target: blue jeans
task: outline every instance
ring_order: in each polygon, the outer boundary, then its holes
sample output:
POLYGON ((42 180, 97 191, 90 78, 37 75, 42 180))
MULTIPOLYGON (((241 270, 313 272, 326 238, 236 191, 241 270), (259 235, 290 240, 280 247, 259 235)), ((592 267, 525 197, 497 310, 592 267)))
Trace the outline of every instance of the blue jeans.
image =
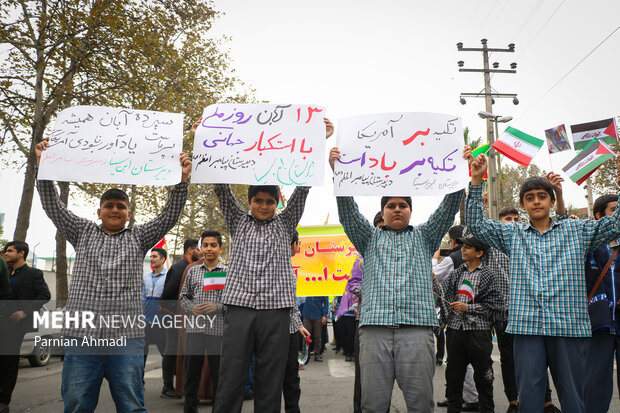
MULTIPOLYGON (((620 367, 620 336, 610 334, 608 328, 593 331, 591 338, 586 339, 585 350, 585 360, 587 368, 586 377, 585 406, 588 413, 608 412, 613 394, 614 356, 616 359, 616 365, 620 367)), ((618 377, 620 380, 620 370, 617 370, 618 377)))
POLYGON ((558 395, 561 407, 562 413, 586 413, 584 402, 586 373, 583 354, 585 338, 518 335, 514 335, 514 352, 515 370, 519 395, 519 411, 526 412, 543 412, 543 406, 545 399, 545 383, 547 376, 547 367, 549 367, 558 395))
POLYGON ((107 379, 112 397, 115 403, 117 412, 146 412, 144 398, 144 389, 142 380, 144 365, 144 338, 128 339, 126 347, 96 347, 66 346, 63 366, 61 392, 64 402, 64 413, 94 412, 98 402, 100 388, 104 377, 107 379))

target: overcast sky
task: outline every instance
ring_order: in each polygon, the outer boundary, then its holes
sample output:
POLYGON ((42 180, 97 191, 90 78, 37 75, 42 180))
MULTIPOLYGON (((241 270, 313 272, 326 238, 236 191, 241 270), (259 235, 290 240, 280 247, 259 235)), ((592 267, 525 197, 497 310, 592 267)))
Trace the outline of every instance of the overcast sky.
MULTIPOLYGON (((466 69, 482 67, 482 53, 457 51, 456 42, 463 42, 465 47, 481 47, 480 39, 487 38, 489 47, 506 48, 509 43, 516 43, 516 53, 494 53, 489 60, 500 62, 500 68, 508 69, 511 62, 517 62, 517 74, 497 74, 492 79, 492 87, 499 93, 518 93, 520 103, 517 107, 508 99, 496 99, 495 114, 515 117, 509 125, 544 140, 544 130, 563 123, 568 125, 607 118, 619 115, 620 84, 617 80, 620 44, 620 1, 612 0, 590 2, 557 0, 393 1, 338 0, 305 2, 286 0, 265 0, 258 2, 235 0, 215 0, 215 8, 225 13, 216 23, 214 36, 224 34, 231 37, 227 45, 237 76, 256 91, 256 99, 276 103, 311 103, 325 107, 329 118, 338 126, 338 119, 368 113, 399 111, 441 112, 460 116, 474 138, 486 135, 485 123, 476 114, 485 107, 483 99, 470 98, 465 106, 459 103, 459 92, 480 92, 484 87, 482 73, 458 73, 457 61, 464 60, 466 69)), ((329 213, 329 224, 338 224, 331 179, 326 179, 326 185, 312 189, 301 225, 322 225, 329 213)), ((5 237, 12 238, 24 174, 4 169, 1 174, 5 196, 0 211, 5 213, 5 237)), ((33 246, 39 243, 37 255, 51 255, 54 251, 53 229, 35 196, 28 241, 33 246)), ((553 155, 551 161, 544 147, 533 161, 543 168, 559 171, 574 156, 574 152, 553 155)), ((415 198, 412 219, 414 224, 424 222, 440 201, 437 197, 415 198)), ((568 181, 565 185, 566 200, 579 208, 586 206, 583 189, 568 181)), ((379 208, 378 198, 359 198, 362 210, 370 219, 379 208)), ((81 214, 94 218, 94 211, 77 209, 81 214)), ((333 136, 328 142, 328 148, 337 144, 333 136)))

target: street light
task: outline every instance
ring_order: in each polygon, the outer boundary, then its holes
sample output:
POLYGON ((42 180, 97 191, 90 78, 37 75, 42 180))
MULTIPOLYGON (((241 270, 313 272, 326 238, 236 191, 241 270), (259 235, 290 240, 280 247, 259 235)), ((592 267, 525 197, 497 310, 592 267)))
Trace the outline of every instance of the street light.
MULTIPOLYGON (((490 151, 489 154, 489 200, 489 216, 494 219, 499 219, 499 193, 497 190, 497 185, 495 181, 498 175, 501 171, 500 157, 498 156, 495 162, 495 151, 490 151)), ((490 145, 493 145, 495 139, 499 138, 498 127, 498 123, 505 123, 513 120, 512 116, 505 116, 495 115, 485 111, 481 111, 477 113, 480 118, 491 121, 494 124, 495 138, 490 139, 490 145)), ((498 181, 499 185, 501 185, 501 181, 498 181)))

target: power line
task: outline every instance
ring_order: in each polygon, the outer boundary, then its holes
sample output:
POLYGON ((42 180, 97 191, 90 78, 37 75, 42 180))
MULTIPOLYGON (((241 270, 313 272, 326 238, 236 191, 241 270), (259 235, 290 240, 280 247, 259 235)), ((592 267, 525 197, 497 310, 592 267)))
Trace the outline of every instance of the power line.
POLYGON ((529 21, 544 2, 544 0, 539 0, 535 6, 534 6, 517 32, 512 38, 513 38, 515 42, 518 40, 518 37, 529 21))
POLYGON ((545 27, 546 28, 551 19, 552 19, 562 6, 565 2, 567 0, 562 0, 562 1, 550 16, 543 24, 536 33, 532 39, 528 42, 524 48, 520 50, 519 55, 518 53, 517 58, 521 56, 529 47, 536 39, 545 27))
POLYGON ((589 52, 576 64, 550 88, 538 99, 524 112, 519 116, 522 117, 527 113, 534 107, 544 98, 557 86, 567 77, 591 55, 615 33, 620 30, 620 26, 618 26, 589 52))

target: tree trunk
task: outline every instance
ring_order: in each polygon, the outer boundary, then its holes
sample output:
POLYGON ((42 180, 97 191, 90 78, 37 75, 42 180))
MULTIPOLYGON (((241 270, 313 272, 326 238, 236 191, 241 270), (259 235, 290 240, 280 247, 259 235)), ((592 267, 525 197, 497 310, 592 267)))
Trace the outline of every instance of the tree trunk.
MULTIPOLYGON (((56 306, 57 308, 61 308, 65 306, 68 295, 68 277, 67 245, 65 239, 57 230, 56 237, 56 306)), ((68 205, 69 192, 70 187, 68 182, 60 182, 58 183, 60 190, 60 200, 66 205, 68 205)))

